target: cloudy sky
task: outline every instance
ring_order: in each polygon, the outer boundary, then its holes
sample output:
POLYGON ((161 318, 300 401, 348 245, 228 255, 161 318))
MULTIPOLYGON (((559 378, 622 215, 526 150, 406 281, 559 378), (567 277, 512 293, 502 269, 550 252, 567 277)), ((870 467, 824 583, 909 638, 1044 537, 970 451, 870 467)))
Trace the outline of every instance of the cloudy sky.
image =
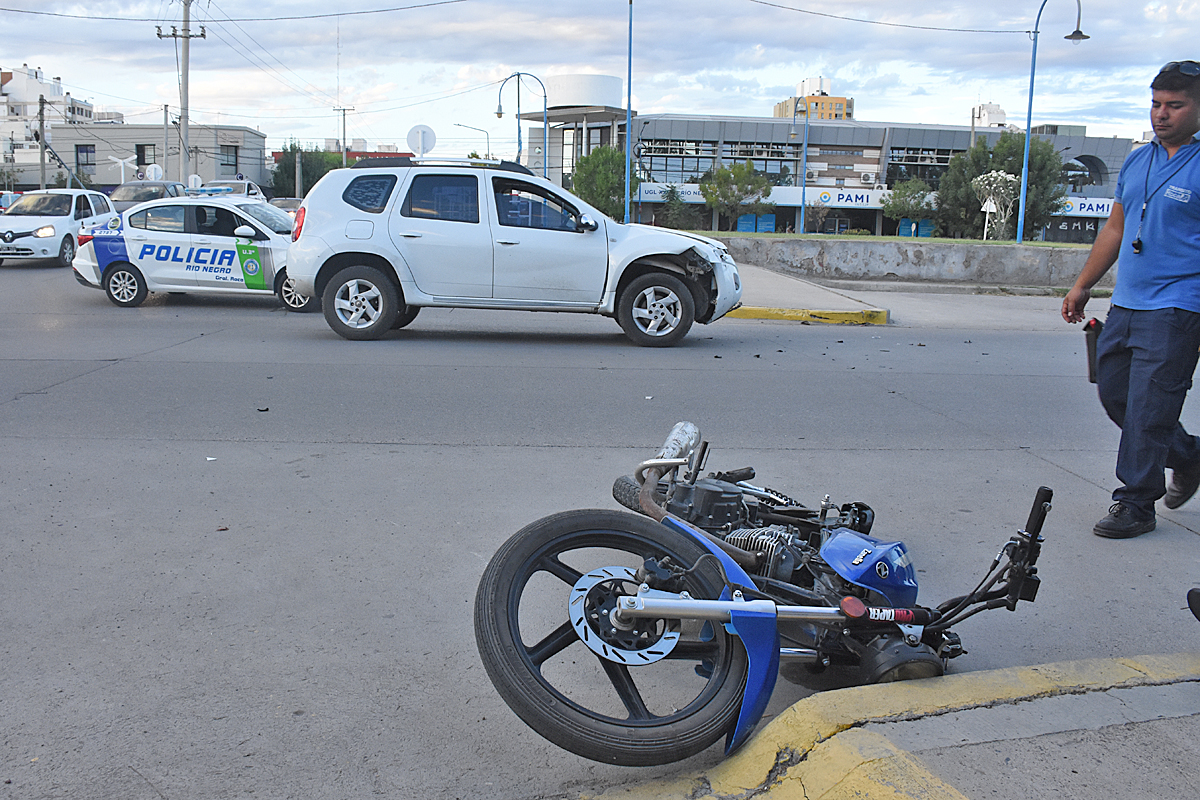
MULTIPOLYGON (((207 36, 191 46, 191 117, 194 122, 241 124, 264 131, 272 148, 295 138, 305 145, 341 135, 341 116, 332 109, 346 107, 347 138, 404 146, 407 133, 417 123, 431 126, 439 138, 434 154, 455 157, 484 148, 484 135, 455 124, 488 130, 493 152, 510 155, 515 151, 515 81, 504 89, 505 119, 495 118, 499 82, 517 70, 541 77, 582 73, 626 76, 629 4, 621 0, 564 0, 542 3, 495 0, 192 0, 192 25, 204 24, 207 36)), ((1024 125, 1036 0, 989 4, 971 0, 933 0, 923 3, 866 0, 826 3, 810 0, 635 0, 633 39, 633 106, 636 112, 766 116, 806 77, 830 77, 834 94, 854 97, 859 120, 968 125, 973 104, 994 101, 1007 111, 1010 122, 1024 125)), ((1038 50, 1033 123, 1084 124, 1090 135, 1138 137, 1148 128, 1149 81, 1165 61, 1200 57, 1193 44, 1200 26, 1200 0, 1083 0, 1082 30, 1092 38, 1076 46, 1062 38, 1076 27, 1076 2, 1057 0, 1044 4, 1038 50)), ((181 27, 183 0, 0 0, 4 39, 0 60, 2 68, 38 67, 99 110, 122 111, 129 122, 161 123, 163 103, 179 110, 178 40, 157 38, 156 27, 181 27)), ((522 91, 522 112, 541 106, 534 82, 522 91)))

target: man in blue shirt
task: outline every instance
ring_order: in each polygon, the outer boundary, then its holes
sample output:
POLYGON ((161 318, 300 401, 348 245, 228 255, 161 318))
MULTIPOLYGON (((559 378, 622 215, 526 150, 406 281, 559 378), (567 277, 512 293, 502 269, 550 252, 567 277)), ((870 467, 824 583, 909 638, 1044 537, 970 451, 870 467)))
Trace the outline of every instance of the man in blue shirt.
POLYGON ((1192 60, 1165 64, 1152 83, 1151 118, 1155 141, 1132 152, 1120 171, 1113 209, 1074 285, 1062 303, 1062 316, 1070 323, 1082 321, 1092 286, 1120 259, 1110 312, 1097 344, 1097 382, 1101 401, 1109 417, 1122 428, 1116 474, 1122 486, 1115 491, 1109 514, 1094 525, 1094 534, 1109 538, 1132 538, 1155 529, 1155 502, 1161 497, 1168 508, 1178 508, 1200 488, 1200 439, 1187 433, 1178 421, 1197 363, 1200 346, 1200 135, 1200 64, 1192 60), (1165 480, 1165 469, 1173 470, 1169 488, 1165 480))

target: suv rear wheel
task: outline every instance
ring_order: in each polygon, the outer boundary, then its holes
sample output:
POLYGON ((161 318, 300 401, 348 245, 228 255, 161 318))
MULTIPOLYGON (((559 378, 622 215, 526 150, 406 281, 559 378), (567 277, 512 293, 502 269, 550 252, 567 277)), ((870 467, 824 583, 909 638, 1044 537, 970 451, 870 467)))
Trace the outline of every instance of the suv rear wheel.
POLYGON ((400 307, 397 286, 378 269, 365 266, 353 266, 343 269, 335 274, 325 288, 322 299, 322 306, 325 318, 330 326, 338 335, 351 340, 368 340, 377 339, 393 328, 400 307))
POLYGON ((628 337, 639 346, 664 347, 673 346, 686 335, 693 323, 695 315, 694 302, 691 292, 683 281, 671 274, 652 272, 635 278, 625 289, 618 302, 617 320, 628 337))

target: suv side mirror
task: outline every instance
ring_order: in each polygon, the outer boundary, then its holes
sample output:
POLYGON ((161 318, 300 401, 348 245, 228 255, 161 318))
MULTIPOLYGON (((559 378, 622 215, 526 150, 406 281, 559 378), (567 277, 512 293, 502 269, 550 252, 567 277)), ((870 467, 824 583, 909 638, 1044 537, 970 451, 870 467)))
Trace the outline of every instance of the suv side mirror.
POLYGON ((249 225, 239 225, 233 232, 235 237, 252 239, 255 238, 256 234, 255 230, 249 225))
POLYGON ((579 218, 578 228, 582 231, 595 232, 598 228, 598 223, 586 214, 582 214, 579 218))

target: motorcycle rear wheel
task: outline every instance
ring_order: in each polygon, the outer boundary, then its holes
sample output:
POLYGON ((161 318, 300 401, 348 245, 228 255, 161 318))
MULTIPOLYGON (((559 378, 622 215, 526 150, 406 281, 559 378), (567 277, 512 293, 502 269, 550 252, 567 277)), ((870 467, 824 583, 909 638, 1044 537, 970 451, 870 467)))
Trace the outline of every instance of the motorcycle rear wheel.
MULTIPOLYGON (((535 731, 558 746, 592 760, 628 766, 658 765, 680 760, 704 750, 732 728, 739 712, 747 670, 747 658, 741 642, 720 626, 684 620, 675 625, 682 635, 667 658, 632 668, 596 655, 579 638, 568 615, 568 600, 573 586, 585 573, 601 567, 622 566, 637 570, 647 558, 669 556, 677 565, 695 567, 685 580, 686 590, 695 598, 716 599, 724 585, 715 558, 697 562, 707 552, 700 544, 649 519, 618 511, 578 510, 551 515, 526 526, 503 545, 486 568, 475 599, 475 633, 481 659, 497 691, 513 711, 535 731)), ((625 592, 632 594, 638 589, 631 581, 625 592)))

